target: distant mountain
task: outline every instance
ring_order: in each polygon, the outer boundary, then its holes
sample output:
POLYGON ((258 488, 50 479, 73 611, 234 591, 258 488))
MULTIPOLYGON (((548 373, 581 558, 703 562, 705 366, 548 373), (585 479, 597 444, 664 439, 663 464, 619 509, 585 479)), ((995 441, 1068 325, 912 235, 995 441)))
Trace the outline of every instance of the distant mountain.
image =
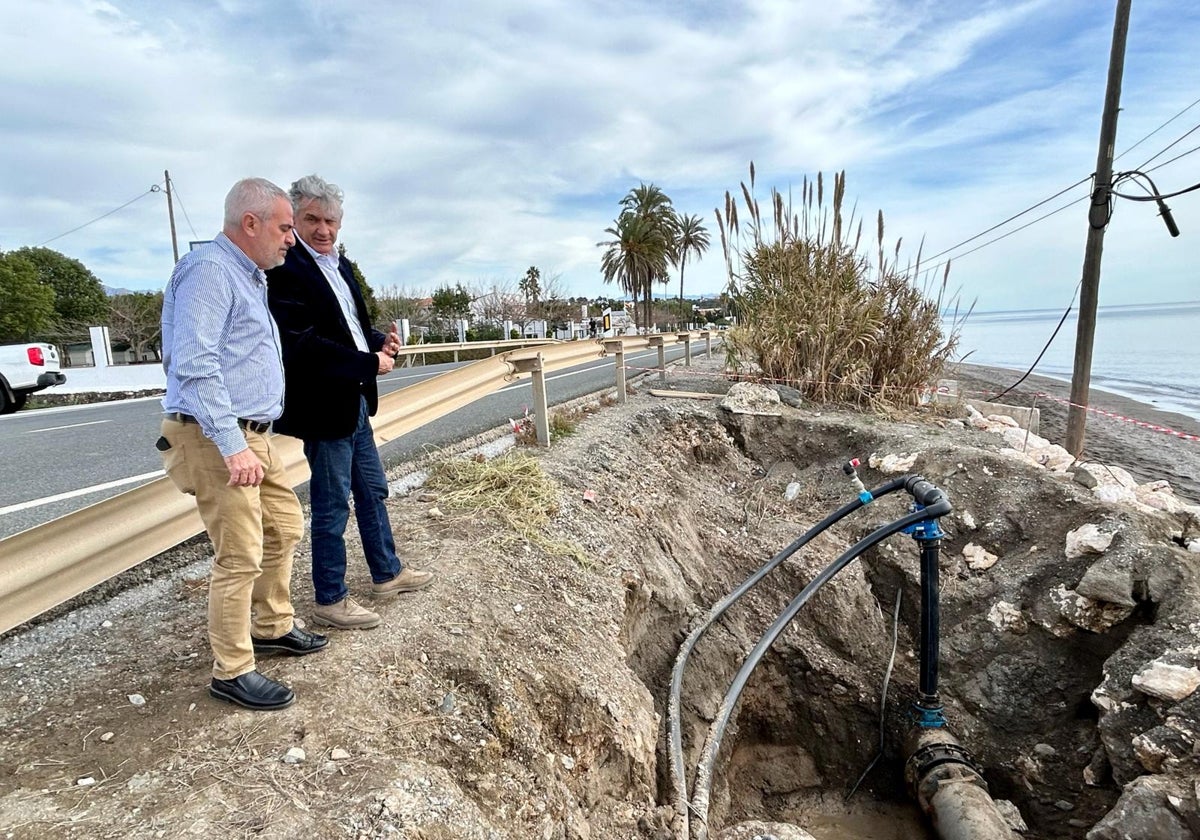
POLYGON ((116 288, 101 284, 105 293, 110 297, 127 294, 135 294, 134 290, 131 290, 123 288, 116 288))

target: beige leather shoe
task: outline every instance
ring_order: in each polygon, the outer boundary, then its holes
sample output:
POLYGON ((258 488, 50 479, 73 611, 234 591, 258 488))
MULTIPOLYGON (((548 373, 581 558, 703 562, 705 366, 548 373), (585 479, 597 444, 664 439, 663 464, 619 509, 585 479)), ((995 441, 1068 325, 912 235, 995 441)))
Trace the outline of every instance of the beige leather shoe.
POLYGON ((372 587, 372 593, 377 596, 385 596, 405 592, 411 592, 425 588, 432 582, 434 575, 428 571, 405 568, 391 580, 381 583, 375 583, 372 587))
POLYGON ((381 620, 379 615, 361 606, 348 596, 341 601, 331 605, 316 605, 313 611, 312 618, 313 623, 340 629, 368 629, 378 626, 381 620))

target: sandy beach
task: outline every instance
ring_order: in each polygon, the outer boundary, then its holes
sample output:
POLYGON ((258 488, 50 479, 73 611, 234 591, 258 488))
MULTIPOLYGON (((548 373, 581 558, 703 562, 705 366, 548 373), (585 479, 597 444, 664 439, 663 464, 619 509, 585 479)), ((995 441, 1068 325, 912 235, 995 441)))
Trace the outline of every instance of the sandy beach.
MULTIPOLYGON (((1190 440, 1091 412, 1087 424, 1084 443, 1084 460, 1123 466, 1142 482, 1164 479, 1170 482, 1176 494, 1193 502, 1200 502, 1200 440, 1190 440)), ((1065 438, 1068 406, 1049 397, 1069 398, 1070 384, 1046 377, 1032 374, 1018 387, 999 400, 1005 404, 1023 406, 1035 405, 1040 411, 1040 435, 1061 445, 1065 438)), ((1200 435, 1200 421, 1178 413, 1158 410, 1152 405, 1092 388, 1089 402, 1092 407, 1187 434, 1200 435)), ((988 411, 980 403, 997 394, 1020 378, 1020 373, 1001 368, 960 364, 947 369, 947 378, 956 379, 964 402, 972 402, 984 415, 988 411)))

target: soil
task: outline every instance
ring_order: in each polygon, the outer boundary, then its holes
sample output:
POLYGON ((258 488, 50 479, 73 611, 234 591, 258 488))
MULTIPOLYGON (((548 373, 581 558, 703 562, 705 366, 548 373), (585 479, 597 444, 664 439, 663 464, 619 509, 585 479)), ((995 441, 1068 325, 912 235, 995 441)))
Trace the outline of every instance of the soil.
MULTIPOLYGON (((155 581, 0 639, 0 836, 11 838, 449 838, 577 840, 675 837, 664 748, 665 702, 671 666, 684 636, 712 605, 811 525, 856 496, 839 468, 850 457, 917 455, 913 468, 947 491, 954 504, 943 552, 943 698, 951 724, 979 761, 995 796, 1015 802, 1035 838, 1109 838, 1098 825, 1139 779, 1153 778, 1164 826, 1184 825, 1197 814, 1191 741, 1176 734, 1200 731, 1200 701, 1168 702, 1130 690, 1130 676, 1155 657, 1185 654, 1200 620, 1187 517, 1104 505, 1070 478, 1000 454, 1001 438, 963 425, 961 408, 938 408, 897 418, 804 407, 738 416, 702 400, 651 397, 645 380, 624 405, 589 403, 575 431, 544 450, 521 448, 556 484, 559 501, 541 539, 524 539, 499 520, 447 507, 430 491, 393 496, 388 509, 406 561, 438 573, 430 589, 371 603, 369 578, 353 544, 348 585, 385 618, 378 630, 333 633, 329 648, 313 657, 261 659, 261 671, 294 687, 299 701, 284 712, 254 713, 219 703, 206 694, 211 669, 205 629, 208 544, 199 539, 179 549, 155 581), (1129 572, 1132 607, 1086 630, 1055 593, 1075 591, 1098 557, 1063 555, 1067 532, 1097 521, 1118 535, 1106 558, 1129 572), (972 542, 1000 558, 989 570, 972 569, 961 553, 972 542)), ((710 822, 721 837, 912 838, 931 835, 904 792, 901 737, 915 688, 919 587, 916 547, 897 535, 834 578, 775 643, 750 681, 721 751, 710 822), (881 686, 890 670, 883 755, 848 805, 842 799, 879 749, 881 686), (899 654, 888 669, 897 597, 899 654)), ((904 500, 893 495, 819 537, 748 594, 702 639, 688 667, 682 714, 685 750, 691 766, 730 679, 765 627, 817 572, 868 531, 905 513, 904 500)), ((1162 462, 1195 499, 1200 445, 1161 435, 1136 443, 1131 428, 1089 424, 1090 452, 1119 454, 1131 470, 1162 462)), ((729 389, 714 365, 675 372, 664 386, 691 392, 729 389)), ((307 540, 297 556, 292 598, 303 618, 312 604, 307 540)), ((862 480, 875 487, 892 476, 864 465, 862 480)), ((996 388, 983 371, 971 386, 996 388)))

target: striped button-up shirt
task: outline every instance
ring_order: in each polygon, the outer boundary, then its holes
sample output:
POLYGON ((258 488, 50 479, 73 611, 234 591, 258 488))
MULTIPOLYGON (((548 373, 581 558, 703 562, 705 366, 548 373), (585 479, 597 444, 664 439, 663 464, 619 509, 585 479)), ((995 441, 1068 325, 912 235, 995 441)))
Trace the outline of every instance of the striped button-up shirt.
POLYGON ((248 448, 237 422, 239 418, 263 422, 275 420, 282 412, 284 384, 278 329, 268 310, 265 273, 222 233, 212 242, 184 256, 176 266, 165 290, 162 318, 163 361, 167 382, 163 405, 165 412, 180 412, 196 417, 205 436, 214 442, 225 457, 248 448))

